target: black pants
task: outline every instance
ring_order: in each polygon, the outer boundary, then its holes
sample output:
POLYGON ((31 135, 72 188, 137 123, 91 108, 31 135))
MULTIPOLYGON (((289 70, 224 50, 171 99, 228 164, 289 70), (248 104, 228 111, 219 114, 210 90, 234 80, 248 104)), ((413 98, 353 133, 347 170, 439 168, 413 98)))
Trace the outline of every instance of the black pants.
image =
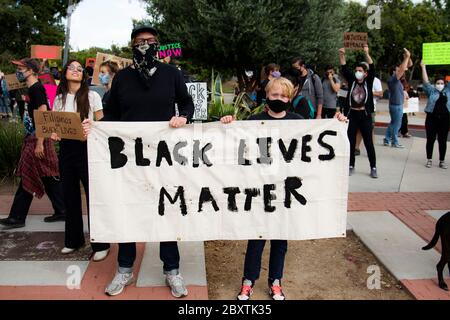
MULTIPOLYGON (((10 212, 9 217, 25 222, 27 216, 33 199, 33 195, 23 189, 22 181, 21 180, 15 195, 12 206, 10 212)), ((65 214, 66 210, 64 205, 62 187, 61 183, 58 178, 54 177, 44 177, 40 179, 42 179, 45 189, 45 191, 51 202, 54 210, 54 214, 65 214)))
MULTIPOLYGON (((62 140, 60 143, 60 171, 63 188, 65 205, 67 209, 65 227, 65 247, 75 249, 84 245, 85 241, 83 227, 81 194, 80 187, 80 180, 84 188, 86 196, 87 207, 89 208, 89 194, 88 173, 87 150, 87 143, 85 142, 70 140, 62 140)), ((102 251, 108 249, 111 245, 102 243, 91 243, 93 252, 102 251)))
MULTIPOLYGON (((252 283, 259 279, 261 267, 262 254, 265 246, 266 240, 249 240, 248 242, 244 267, 244 278, 252 281, 252 283)), ((287 240, 271 240, 269 267, 269 272, 268 281, 270 286, 275 279, 281 280, 283 276, 284 263, 288 245, 287 240)))
POLYGON ((450 123, 450 118, 449 114, 443 115, 436 115, 429 113, 427 113, 425 124, 427 137, 426 149, 427 155, 427 159, 432 159, 433 152, 436 136, 438 140, 440 161, 444 161, 447 149, 447 140, 449 131, 450 123))
POLYGON ((368 156, 371 168, 376 168, 376 157, 374 145, 372 136, 373 126, 372 119, 371 115, 364 110, 360 111, 356 110, 350 110, 348 115, 349 123, 348 132, 348 136, 350 144, 350 166, 354 167, 355 163, 355 158, 356 136, 359 129, 363 138, 364 144, 367 151, 368 156))
POLYGON ((334 118, 334 117, 336 113, 336 109, 326 108, 322 108, 322 115, 321 115, 323 119, 327 119, 327 118, 329 119, 334 118))
MULTIPOLYGON (((179 265, 180 257, 177 242, 160 242, 160 258, 163 263, 163 271, 170 271, 175 269, 179 269, 179 265)), ((136 257, 136 243, 120 243, 119 246, 118 259, 119 267, 124 268, 132 268, 136 257)))
POLYGON ((402 135, 406 135, 408 132, 408 118, 407 113, 403 113, 402 122, 401 129, 400 127, 400 132, 402 135))

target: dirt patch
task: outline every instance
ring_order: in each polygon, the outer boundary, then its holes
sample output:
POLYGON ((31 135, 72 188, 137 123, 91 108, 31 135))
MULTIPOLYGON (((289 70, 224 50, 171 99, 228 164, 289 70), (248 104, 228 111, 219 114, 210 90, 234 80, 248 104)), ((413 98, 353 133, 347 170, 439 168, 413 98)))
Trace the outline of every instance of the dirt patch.
MULTIPOLYGON (((409 300, 414 299, 401 285, 381 264, 353 232, 349 232, 346 238, 305 241, 290 241, 286 258, 283 283, 283 289, 288 299, 293 300, 313 299, 318 300, 326 299, 397 300, 409 300), (372 265, 380 266, 381 273, 381 288, 372 290, 367 289, 367 280, 373 274, 367 272, 367 268, 372 265)), ((235 299, 240 287, 247 241, 211 241, 205 243, 206 267, 207 271, 208 291, 210 299, 231 300, 235 299)), ((270 245, 268 242, 264 251, 262 265, 261 276, 254 289, 253 299, 258 300, 270 299, 267 293, 268 260, 270 245)))

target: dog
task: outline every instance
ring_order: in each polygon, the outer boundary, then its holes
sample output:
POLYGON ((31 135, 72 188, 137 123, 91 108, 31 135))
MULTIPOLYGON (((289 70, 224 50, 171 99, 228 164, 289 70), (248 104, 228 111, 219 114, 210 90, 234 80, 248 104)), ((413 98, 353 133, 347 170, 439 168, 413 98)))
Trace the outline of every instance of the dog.
POLYGON ((437 270, 439 286, 442 290, 449 291, 448 287, 443 278, 443 272, 444 268, 447 263, 450 271, 450 212, 447 212, 437 221, 436 226, 436 230, 434 235, 432 239, 428 245, 422 248, 422 250, 428 250, 434 247, 437 243, 440 237, 441 239, 442 253, 441 258, 437 266, 437 270))

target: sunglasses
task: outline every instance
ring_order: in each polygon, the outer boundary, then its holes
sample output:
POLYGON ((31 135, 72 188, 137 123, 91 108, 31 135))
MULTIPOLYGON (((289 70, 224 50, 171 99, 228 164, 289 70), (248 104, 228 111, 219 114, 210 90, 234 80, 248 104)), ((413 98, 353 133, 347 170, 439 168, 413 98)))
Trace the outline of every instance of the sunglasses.
POLYGON ((80 73, 84 71, 84 69, 80 66, 77 67, 73 65, 69 65, 68 68, 68 70, 72 71, 76 71, 80 72, 80 73))
POLYGON ((134 45, 141 46, 146 44, 150 45, 151 44, 156 44, 158 43, 156 39, 154 38, 146 38, 148 39, 137 38, 134 45))

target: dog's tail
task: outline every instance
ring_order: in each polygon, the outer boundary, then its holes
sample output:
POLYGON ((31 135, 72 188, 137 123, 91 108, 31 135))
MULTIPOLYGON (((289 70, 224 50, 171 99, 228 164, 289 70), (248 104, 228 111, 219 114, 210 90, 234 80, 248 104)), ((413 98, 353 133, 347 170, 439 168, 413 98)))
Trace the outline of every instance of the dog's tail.
POLYGON ((422 250, 429 250, 433 248, 437 243, 439 239, 439 233, 437 229, 432 239, 429 244, 423 247, 422 250))

